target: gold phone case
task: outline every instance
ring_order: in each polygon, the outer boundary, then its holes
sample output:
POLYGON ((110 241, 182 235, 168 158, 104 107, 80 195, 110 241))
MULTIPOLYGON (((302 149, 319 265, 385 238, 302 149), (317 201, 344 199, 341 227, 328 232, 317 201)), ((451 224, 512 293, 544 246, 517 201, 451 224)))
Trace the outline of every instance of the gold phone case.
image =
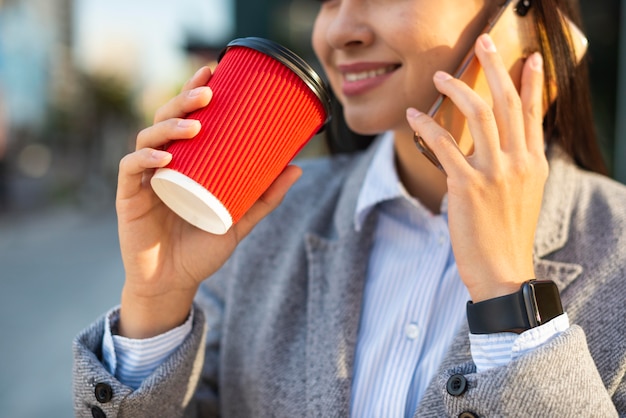
MULTIPOLYGON (((522 70, 525 59, 534 52, 540 50, 534 18, 534 7, 525 9, 526 13, 518 13, 519 8, 528 6, 527 0, 507 0, 490 22, 482 33, 489 33, 492 38, 501 57, 518 91, 520 87, 522 70)), ((468 128, 465 116, 459 111, 451 100, 444 95, 440 95, 427 113, 451 134, 453 138, 459 138, 466 133, 468 128)), ((475 90, 488 104, 493 105, 493 101, 486 78, 472 47, 453 76, 463 81, 475 90)), ((588 41, 583 32, 568 19, 562 15, 564 25, 568 27, 573 48, 578 63, 586 53, 588 41)), ((441 163, 419 135, 415 135, 414 140, 419 150, 436 166, 443 171, 441 163)))

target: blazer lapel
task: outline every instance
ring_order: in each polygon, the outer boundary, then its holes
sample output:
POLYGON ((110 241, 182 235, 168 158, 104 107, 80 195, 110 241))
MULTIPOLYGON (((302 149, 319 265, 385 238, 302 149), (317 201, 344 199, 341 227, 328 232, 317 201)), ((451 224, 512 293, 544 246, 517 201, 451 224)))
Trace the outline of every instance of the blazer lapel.
POLYGON ((307 236, 307 248, 309 259, 309 270, 308 327, 306 357, 307 389, 307 412, 309 416, 348 416, 351 396, 351 383, 363 293, 372 234, 363 229, 363 233, 354 233, 337 240, 327 240, 314 235, 307 236))
POLYGON ((357 340, 365 280, 375 224, 375 213, 368 217, 360 231, 356 231, 353 223, 357 198, 369 164, 376 148, 375 143, 364 156, 359 157, 354 168, 349 175, 339 198, 334 217, 334 226, 326 233, 310 232, 305 239, 308 260, 309 290, 307 311, 308 321, 306 352, 306 362, 307 416, 349 416, 354 356, 357 340))
POLYGON ((571 218, 575 203, 576 177, 571 160, 559 146, 552 146, 549 151, 550 175, 545 187, 542 208, 537 227, 534 250, 535 260, 535 271, 537 279, 550 279, 554 281, 562 293, 583 271, 582 265, 565 261, 549 260, 550 254, 564 247, 569 237, 571 218))

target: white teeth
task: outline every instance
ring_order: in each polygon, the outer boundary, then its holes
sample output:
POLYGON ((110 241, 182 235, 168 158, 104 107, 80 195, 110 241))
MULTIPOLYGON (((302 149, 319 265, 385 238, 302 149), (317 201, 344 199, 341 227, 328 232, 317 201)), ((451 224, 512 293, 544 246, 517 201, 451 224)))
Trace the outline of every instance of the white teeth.
POLYGON ((385 74, 394 70, 395 66, 390 66, 381 68, 374 70, 364 71, 356 73, 345 73, 345 80, 349 82, 353 82, 370 78, 373 78, 385 74))

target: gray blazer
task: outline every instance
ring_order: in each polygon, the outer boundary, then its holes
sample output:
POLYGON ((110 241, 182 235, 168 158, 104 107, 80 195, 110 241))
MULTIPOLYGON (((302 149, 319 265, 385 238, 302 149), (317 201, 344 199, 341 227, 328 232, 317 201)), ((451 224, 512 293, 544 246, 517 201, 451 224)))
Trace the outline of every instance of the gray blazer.
MULTIPOLYGON (((352 224, 357 195, 373 153, 371 148, 367 153, 302 163, 305 174, 289 193, 283 204, 255 229, 220 272, 206 281, 198 292, 193 330, 182 346, 135 391, 121 384, 104 370, 100 360, 104 321, 102 317, 74 340, 74 386, 76 415, 89 417, 103 411, 107 417, 173 417, 177 416, 272 417, 349 417, 351 381, 366 266, 376 219, 375 210, 358 233, 352 224), (97 395, 96 385, 111 389, 110 396, 97 395)), ((554 279, 561 291, 563 303, 572 324, 571 329, 528 355, 499 368, 478 375, 470 357, 467 326, 461 328, 414 416, 549 417, 583 416, 588 417, 626 416, 626 188, 607 178, 579 170, 558 148, 550 151, 550 172, 537 232, 535 249, 537 278, 554 279), (447 380, 456 373, 465 376, 468 390, 456 397, 446 390, 447 380)))

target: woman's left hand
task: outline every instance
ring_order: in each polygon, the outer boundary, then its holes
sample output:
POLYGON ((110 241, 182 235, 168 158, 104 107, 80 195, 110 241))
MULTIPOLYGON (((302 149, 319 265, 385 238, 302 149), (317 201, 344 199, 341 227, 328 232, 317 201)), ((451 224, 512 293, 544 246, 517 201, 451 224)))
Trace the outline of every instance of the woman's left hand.
POLYGON ((522 74, 521 89, 518 93, 489 35, 481 35, 476 42, 475 51, 487 78, 493 99, 493 109, 475 92, 463 82, 441 72, 437 73, 434 78, 436 88, 451 99, 468 120, 468 127, 474 141, 474 152, 467 156, 463 155, 448 132, 426 115, 413 109, 407 110, 407 117, 412 129, 420 135, 437 156, 447 174, 449 230, 458 270, 474 302, 512 293, 518 290, 521 283, 534 278, 533 255, 533 243, 542 201, 543 191, 549 170, 544 150, 543 119, 543 61, 540 53, 535 53, 526 60, 522 74))

